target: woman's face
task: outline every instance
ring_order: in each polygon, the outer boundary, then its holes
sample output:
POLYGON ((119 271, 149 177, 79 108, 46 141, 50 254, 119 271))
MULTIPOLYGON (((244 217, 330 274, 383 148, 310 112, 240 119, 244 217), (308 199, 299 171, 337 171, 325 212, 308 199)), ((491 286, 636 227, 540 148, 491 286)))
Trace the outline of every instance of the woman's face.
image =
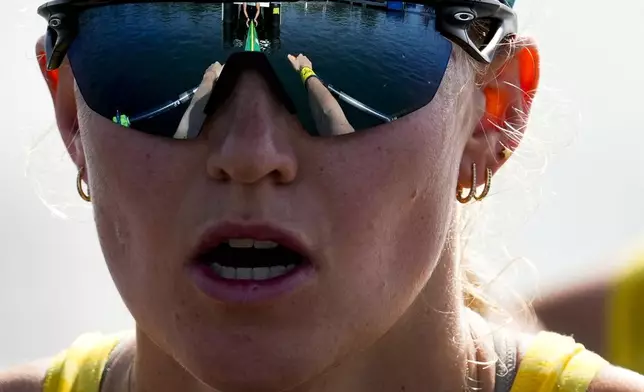
POLYGON ((282 106, 275 102, 263 79, 256 73, 244 73, 227 105, 209 118, 199 138, 192 140, 176 140, 148 135, 115 125, 91 111, 76 90, 80 138, 102 249, 116 285, 141 330, 163 350, 205 383, 221 387, 234 385, 293 386, 333 365, 343 356, 365 348, 392 328, 425 286, 443 252, 455 205, 454 194, 462 152, 476 121, 472 101, 478 99, 467 64, 452 59, 439 92, 430 104, 405 118, 369 131, 333 138, 311 138, 282 106), (250 287, 248 297, 215 297, 205 293, 195 277, 194 260, 196 249, 208 231, 225 224, 238 227, 273 228, 294 234, 309 254, 311 268, 288 287, 269 294, 255 295, 250 287))

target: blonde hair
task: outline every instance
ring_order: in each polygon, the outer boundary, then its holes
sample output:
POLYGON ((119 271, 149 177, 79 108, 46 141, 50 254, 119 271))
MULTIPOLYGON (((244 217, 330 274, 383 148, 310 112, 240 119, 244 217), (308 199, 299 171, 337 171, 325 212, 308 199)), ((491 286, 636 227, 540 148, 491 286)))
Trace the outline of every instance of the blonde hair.
MULTIPOLYGON (((514 305, 518 305, 515 312, 507 309, 489 293, 488 282, 495 281, 496 276, 490 280, 484 279, 482 274, 475 269, 470 256, 464 255, 463 249, 460 249, 461 258, 459 269, 459 277, 462 287, 462 300, 464 306, 487 318, 492 317, 501 317, 507 320, 512 319, 519 311, 525 318, 522 322, 531 322, 536 319, 530 303, 521 298, 518 294, 514 293, 515 301, 514 305)), ((471 82, 476 84, 477 89, 481 89, 484 85, 478 80, 482 80, 484 75, 491 75, 494 79, 507 61, 521 48, 523 42, 519 36, 511 36, 499 45, 494 62, 489 65, 483 65, 473 59, 457 46, 452 54, 456 62, 466 62, 471 82)), ((505 122, 502 127, 498 128, 499 132, 503 132, 508 139, 520 141, 525 129, 517 129, 515 125, 505 122)), ((465 248, 467 240, 460 237, 459 247, 465 248)), ((527 114, 519 112, 523 120, 522 128, 527 122, 527 114)), ((482 34, 486 26, 475 26, 474 29, 482 34)), ((466 231, 466 225, 462 224, 457 230, 461 233, 466 231)), ((454 219, 467 219, 458 217, 454 219)))

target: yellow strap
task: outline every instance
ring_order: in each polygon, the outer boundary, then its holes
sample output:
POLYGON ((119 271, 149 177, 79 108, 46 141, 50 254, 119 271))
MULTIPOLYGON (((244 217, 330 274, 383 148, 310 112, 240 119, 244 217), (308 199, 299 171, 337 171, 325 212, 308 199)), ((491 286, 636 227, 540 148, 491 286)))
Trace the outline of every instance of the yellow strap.
POLYGON ((607 364, 605 360, 596 354, 587 350, 580 352, 569 361, 561 376, 557 391, 562 392, 586 392, 590 384, 601 368, 607 364))
POLYGON ((302 67, 301 71, 300 69, 300 73, 301 79, 303 84, 305 84, 308 79, 313 76, 316 76, 315 72, 309 67, 302 67))
POLYGON ((43 392, 99 392, 101 378, 110 354, 122 337, 122 335, 107 336, 96 333, 82 335, 68 349, 57 356, 47 372, 43 386, 43 392))
POLYGON ((628 368, 640 373, 644 372, 644 333, 644 307, 641 302, 644 297, 644 253, 635 256, 632 262, 628 263, 627 268, 618 276, 614 291, 610 293, 606 311, 607 334, 607 347, 609 354, 609 360, 616 365, 628 368))
POLYGON ((521 361, 511 392, 585 392, 601 367, 607 363, 602 358, 591 352, 586 350, 583 345, 576 343, 572 338, 548 332, 541 332, 536 337, 521 361))

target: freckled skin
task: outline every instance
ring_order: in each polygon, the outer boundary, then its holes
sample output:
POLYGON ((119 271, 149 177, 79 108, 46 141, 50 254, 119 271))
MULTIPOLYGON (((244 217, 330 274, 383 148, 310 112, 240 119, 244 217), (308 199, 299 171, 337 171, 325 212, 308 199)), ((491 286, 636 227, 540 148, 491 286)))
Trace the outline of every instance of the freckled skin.
MULTIPOLYGON (((121 128, 89 111, 75 87, 68 64, 60 68, 60 84, 53 83, 52 75, 42 68, 55 104, 58 126, 71 157, 89 182, 99 236, 113 279, 136 321, 136 339, 124 341, 113 353, 101 389, 107 392, 174 392, 178 390, 196 392, 281 391, 298 392, 455 391, 467 386, 487 392, 494 390, 494 353, 487 321, 463 309, 458 233, 451 231, 455 218, 454 186, 471 186, 472 162, 496 172, 501 166, 499 146, 518 145, 531 106, 517 86, 526 74, 538 76, 538 61, 526 65, 513 54, 497 61, 483 74, 475 75, 463 52, 456 50, 435 101, 416 113, 368 132, 337 138, 317 139, 306 136, 297 123, 271 98, 263 81, 253 74, 244 75, 225 108, 209 119, 199 140, 180 141, 158 138, 121 128), (254 306, 228 306, 205 297, 192 285, 184 270, 197 238, 204 226, 221 220, 264 221, 300 231, 317 257, 313 282, 278 300, 254 306), (505 89, 509 97, 504 114, 514 133, 487 132, 481 88, 505 89)), ((604 368, 589 386, 592 391, 642 391, 642 377, 612 366, 604 368)), ((0 383, 13 391, 41 391, 44 368, 32 365, 0 373, 0 383)), ((519 361, 530 340, 524 336, 519 339, 519 361)), ((537 54, 533 40, 516 40, 537 54)), ((44 36, 36 45, 37 54, 44 52, 44 36)))
POLYGON ((139 332, 206 384, 223 387, 254 386, 248 390, 268 390, 297 385, 337 363, 348 354, 367 348, 386 333, 400 327, 397 322, 410 308, 429 279, 443 253, 453 213, 458 164, 468 132, 458 131, 471 126, 472 119, 451 109, 473 95, 461 93, 465 78, 453 63, 434 102, 407 117, 366 132, 332 138, 308 137, 294 118, 275 102, 261 79, 253 74, 244 75, 228 106, 209 119, 199 139, 175 141, 120 128, 90 111, 78 95, 80 135, 86 158, 97 227, 109 269, 124 300, 136 320, 139 332), (198 292, 184 270, 201 229, 220 220, 271 222, 303 233, 320 259, 313 282, 295 293, 264 306, 237 308, 220 304, 198 292))

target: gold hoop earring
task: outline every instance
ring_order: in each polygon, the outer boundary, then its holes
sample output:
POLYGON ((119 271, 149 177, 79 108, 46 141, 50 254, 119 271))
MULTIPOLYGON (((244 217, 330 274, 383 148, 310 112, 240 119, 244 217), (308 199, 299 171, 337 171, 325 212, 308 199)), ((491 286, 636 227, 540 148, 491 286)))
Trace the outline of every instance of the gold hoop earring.
POLYGON ((89 188, 87 193, 84 192, 82 185, 82 177, 85 169, 84 167, 80 167, 78 171, 76 184, 77 188, 77 191, 79 195, 83 200, 87 202, 91 202, 91 198, 89 192, 89 188))
POLYGON ((474 198, 475 186, 477 180, 476 171, 476 164, 472 162, 472 186, 470 187, 467 195, 463 197, 463 192, 464 188, 459 184, 457 187, 456 197, 458 201, 462 204, 466 204, 470 202, 474 198))
POLYGON ((476 187, 477 181, 476 168, 476 164, 472 162, 472 184, 466 196, 463 196, 463 187, 459 184, 457 187, 456 197, 458 201, 462 204, 468 204, 473 198, 477 201, 482 201, 489 193, 491 186, 492 170, 488 168, 486 170, 486 180, 483 191, 478 195, 476 195, 476 187))
MULTIPOLYGON (((478 201, 482 201, 489 193, 491 186, 492 174, 493 176, 492 170, 488 168, 486 168, 486 180, 483 191, 477 196, 478 195, 473 195, 474 199, 478 201)), ((472 192, 474 193, 474 189, 472 192)))

